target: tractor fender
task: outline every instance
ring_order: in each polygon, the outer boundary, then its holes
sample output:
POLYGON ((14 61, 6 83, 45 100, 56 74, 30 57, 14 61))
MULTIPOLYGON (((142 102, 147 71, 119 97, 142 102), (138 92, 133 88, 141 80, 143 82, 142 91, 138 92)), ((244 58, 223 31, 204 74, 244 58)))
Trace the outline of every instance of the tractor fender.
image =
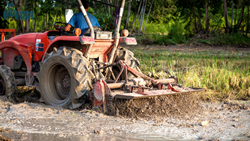
MULTIPOLYGON (((32 47, 35 45, 31 43, 27 43, 30 45, 28 45, 15 41, 11 40, 7 40, 0 43, 0 50, 2 50, 6 48, 11 48, 16 50, 20 53, 23 58, 27 68, 28 73, 31 73, 32 67, 32 47)), ((4 55, 6 55, 5 53, 4 55)))
MULTIPOLYGON (((51 50, 52 52, 54 46, 53 45, 58 42, 63 42, 61 41, 66 42, 64 41, 73 42, 79 42, 80 44, 79 37, 77 36, 59 36, 57 37, 51 41, 45 51, 45 53, 50 53, 47 51, 51 50)), ((45 55, 44 55, 41 61, 44 61, 45 55)))

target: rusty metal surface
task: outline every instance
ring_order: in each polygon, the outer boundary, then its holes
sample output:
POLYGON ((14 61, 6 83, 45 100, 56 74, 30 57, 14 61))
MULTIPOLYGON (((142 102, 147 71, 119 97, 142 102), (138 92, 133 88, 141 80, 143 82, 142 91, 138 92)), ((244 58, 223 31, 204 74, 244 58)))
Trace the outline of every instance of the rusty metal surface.
POLYGON ((109 83, 107 84, 110 89, 122 88, 120 87, 125 86, 125 84, 129 85, 133 85, 133 82, 130 82, 126 83, 109 83))
POLYGON ((105 113, 107 112, 107 108, 106 97, 108 97, 110 94, 111 93, 109 88, 107 84, 104 80, 100 79, 102 80, 97 80, 97 81, 94 86, 92 92, 91 92, 89 97, 92 102, 92 109, 93 109, 100 112, 105 113))
POLYGON ((140 72, 139 72, 136 70, 128 66, 126 62, 124 60, 120 60, 119 63, 124 69, 125 67, 125 71, 129 71, 131 73, 136 77, 140 77, 146 80, 150 80, 153 84, 157 84, 157 81, 140 72))
POLYGON ((133 99, 146 98, 159 96, 163 96, 171 94, 182 94, 192 92, 199 92, 204 90, 205 89, 196 88, 198 89, 194 88, 189 88, 193 90, 189 90, 180 92, 175 92, 171 90, 156 90, 148 91, 144 91, 143 94, 136 93, 132 93, 116 92, 112 92, 112 94, 115 98, 120 99, 127 99, 129 100, 133 99))
POLYGON ((90 55, 89 54, 90 59, 92 54, 93 57, 94 54, 98 54, 99 58, 99 61, 103 62, 107 62, 108 61, 108 57, 110 56, 106 55, 111 52, 112 49, 114 44, 114 40, 109 40, 97 39, 96 38, 95 43, 92 47, 89 53, 90 55))

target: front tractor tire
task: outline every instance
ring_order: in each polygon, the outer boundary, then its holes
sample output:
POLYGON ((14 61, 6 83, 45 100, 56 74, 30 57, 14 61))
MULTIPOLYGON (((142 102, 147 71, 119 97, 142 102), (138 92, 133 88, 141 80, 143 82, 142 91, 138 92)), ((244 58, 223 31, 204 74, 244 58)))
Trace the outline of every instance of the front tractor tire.
POLYGON ((88 93, 92 89, 92 85, 91 81, 94 77, 94 76, 88 67, 90 62, 84 57, 80 51, 76 49, 62 47, 58 49, 54 48, 54 49, 41 65, 40 71, 37 77, 39 81, 37 88, 41 95, 41 101, 43 101, 47 104, 55 106, 61 106, 65 108, 74 109, 79 107, 86 102, 88 93))
POLYGON ((15 80, 15 76, 13 72, 12 72, 10 68, 4 65, 0 65, 0 95, 4 95, 8 97, 14 96, 14 95, 16 92, 17 88, 15 80))

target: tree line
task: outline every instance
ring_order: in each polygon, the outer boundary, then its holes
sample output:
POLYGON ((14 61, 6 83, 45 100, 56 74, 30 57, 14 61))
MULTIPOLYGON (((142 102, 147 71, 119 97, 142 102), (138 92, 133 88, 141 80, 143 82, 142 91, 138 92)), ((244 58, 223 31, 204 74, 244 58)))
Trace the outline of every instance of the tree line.
MULTIPOLYGON (((193 34, 214 31, 235 32, 241 30, 250 31, 249 18, 249 14, 250 0, 126 0, 125 8, 122 23, 122 28, 127 28, 131 33, 135 33, 143 34, 147 29, 147 23, 156 24, 166 24, 170 22, 181 21, 185 27, 186 30, 193 34)), ((22 32, 40 32, 53 29, 53 23, 56 21, 65 21, 64 14, 65 9, 72 8, 75 12, 79 12, 75 5, 77 0, 60 0, 66 3, 63 3, 51 0, 5 0, 0 2, 0 21, 0 28, 16 28, 17 31, 22 32), (20 11, 33 11, 34 19, 21 19, 9 18, 6 20, 3 19, 3 14, 7 9, 7 3, 14 3, 14 8, 20 15, 20 11)), ((114 23, 116 7, 101 4, 95 1, 90 2, 91 9, 87 11, 95 16, 104 30, 113 30, 115 25, 114 23)), ((121 0, 100 0, 118 7, 121 0)))

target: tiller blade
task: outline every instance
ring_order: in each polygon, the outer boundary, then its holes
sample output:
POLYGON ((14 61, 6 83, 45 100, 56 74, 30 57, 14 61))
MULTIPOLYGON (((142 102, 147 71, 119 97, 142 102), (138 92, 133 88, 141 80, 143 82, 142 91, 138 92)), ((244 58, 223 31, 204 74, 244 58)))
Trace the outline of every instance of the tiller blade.
MULTIPOLYGON (((158 79, 156 80, 149 77, 129 67, 124 61, 120 60, 119 62, 113 64, 115 65, 119 63, 122 66, 121 71, 118 76, 113 82, 114 83, 107 83, 105 80, 101 79, 96 82, 90 95, 90 99, 92 100, 92 109, 105 113, 109 112, 108 111, 107 105, 109 105, 113 98, 114 99, 124 99, 128 100, 135 99, 147 98, 151 97, 164 96, 171 94, 182 94, 186 93, 203 91, 205 89, 199 88, 189 88, 187 87, 185 88, 178 84, 178 79, 173 77, 172 78, 162 79, 158 79), (118 79, 122 73, 123 72, 125 72, 125 76, 126 76, 125 80, 118 82, 118 79), (133 74, 136 78, 131 79, 127 79, 127 72, 129 72, 133 74)), ((113 66, 111 65, 107 65, 107 67, 113 66)), ((101 68, 101 69, 105 68, 105 66, 101 68)))

